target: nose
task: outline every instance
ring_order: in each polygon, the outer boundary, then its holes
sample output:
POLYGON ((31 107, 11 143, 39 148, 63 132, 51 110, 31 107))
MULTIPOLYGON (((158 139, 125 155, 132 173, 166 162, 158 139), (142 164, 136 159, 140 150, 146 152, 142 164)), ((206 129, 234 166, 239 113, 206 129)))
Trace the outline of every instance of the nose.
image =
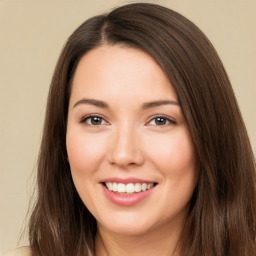
POLYGON ((119 127, 121 128, 115 130, 110 138, 108 154, 108 160, 110 164, 115 165, 116 165, 122 168, 126 168, 130 166, 138 166, 143 164, 144 162, 144 157, 142 148, 142 144, 140 143, 139 132, 135 130, 137 129, 131 127, 127 127, 128 125, 125 127, 119 127))

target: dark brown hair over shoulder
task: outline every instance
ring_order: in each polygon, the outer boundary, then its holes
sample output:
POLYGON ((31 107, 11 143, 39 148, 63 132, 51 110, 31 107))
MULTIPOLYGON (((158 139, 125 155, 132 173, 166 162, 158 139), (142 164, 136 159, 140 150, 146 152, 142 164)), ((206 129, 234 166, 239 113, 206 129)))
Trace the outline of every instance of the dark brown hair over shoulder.
POLYGON ((79 197, 73 183, 67 158, 66 145, 66 127, 68 106, 73 74, 80 60, 86 52, 102 45, 113 45, 120 44, 141 49, 153 57, 168 76, 177 94, 193 141, 199 164, 200 171, 197 185, 190 204, 190 211, 183 233, 181 243, 184 256, 256 256, 256 204, 255 181, 255 161, 241 115, 227 75, 217 54, 210 42, 196 26, 178 13, 158 5, 142 3, 134 3, 117 8, 105 15, 93 17, 82 24, 69 38, 60 56, 53 76, 49 94, 44 128, 38 165, 38 197, 30 221, 29 234, 33 256, 77 256, 94 255, 94 237, 97 229, 96 222, 79 197))

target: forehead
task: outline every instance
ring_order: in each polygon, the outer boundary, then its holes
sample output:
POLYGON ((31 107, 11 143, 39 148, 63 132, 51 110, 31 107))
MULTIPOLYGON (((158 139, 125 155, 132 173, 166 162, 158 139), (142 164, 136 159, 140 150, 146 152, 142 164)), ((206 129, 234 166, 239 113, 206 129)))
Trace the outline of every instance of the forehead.
POLYGON ((71 93, 71 99, 79 97, 83 95, 87 97, 107 97, 126 98, 130 96, 142 97, 146 98, 155 96, 155 98, 166 96, 173 99, 177 99, 176 94, 167 76, 155 60, 148 54, 141 50, 124 46, 101 46, 90 51, 83 56, 78 65, 74 75, 71 93))

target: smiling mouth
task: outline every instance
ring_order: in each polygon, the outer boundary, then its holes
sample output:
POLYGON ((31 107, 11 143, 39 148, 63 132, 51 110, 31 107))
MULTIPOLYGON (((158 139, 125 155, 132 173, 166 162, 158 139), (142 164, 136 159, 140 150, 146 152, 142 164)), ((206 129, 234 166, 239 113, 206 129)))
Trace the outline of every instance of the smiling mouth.
POLYGON ((118 194, 133 194, 143 192, 151 189, 152 188, 158 184, 156 183, 128 183, 128 184, 112 182, 104 182, 102 183, 108 190, 118 194))

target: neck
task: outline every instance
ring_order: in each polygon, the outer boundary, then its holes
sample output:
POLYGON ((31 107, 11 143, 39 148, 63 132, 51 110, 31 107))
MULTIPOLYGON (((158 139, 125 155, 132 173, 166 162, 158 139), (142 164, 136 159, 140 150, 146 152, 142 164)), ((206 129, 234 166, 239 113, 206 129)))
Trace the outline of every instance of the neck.
POLYGON ((102 227, 98 224, 98 231, 96 237, 95 245, 96 251, 96 256, 126 256, 130 255, 137 256, 153 256, 157 255, 166 256, 181 256, 179 245, 179 241, 182 233, 182 227, 178 231, 176 227, 172 227, 167 225, 160 230, 152 230, 141 235, 122 235, 107 231, 102 227))

